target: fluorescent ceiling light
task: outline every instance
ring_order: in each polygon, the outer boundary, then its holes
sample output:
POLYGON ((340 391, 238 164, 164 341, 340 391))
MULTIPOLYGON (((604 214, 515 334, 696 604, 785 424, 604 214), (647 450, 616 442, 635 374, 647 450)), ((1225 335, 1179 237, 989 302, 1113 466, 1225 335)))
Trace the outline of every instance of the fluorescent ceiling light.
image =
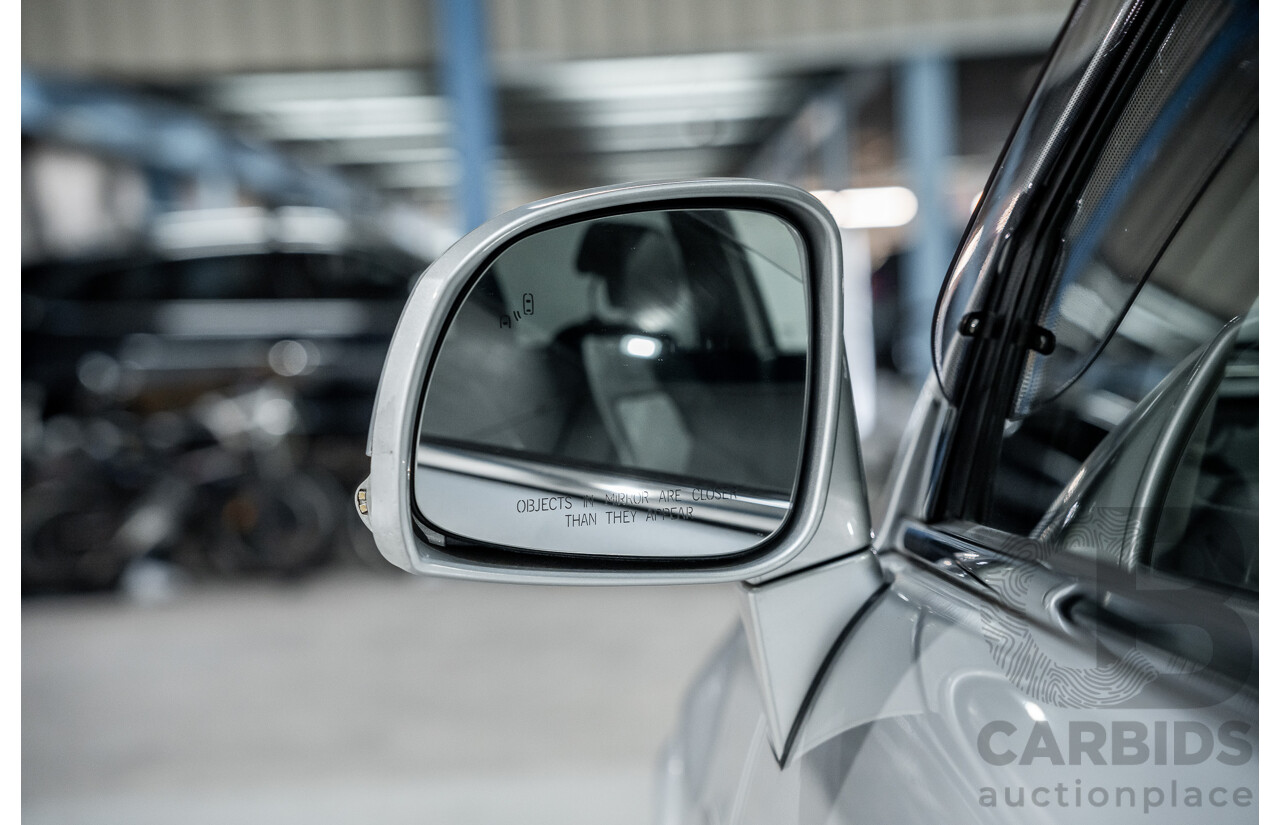
POLYGON ((762 84, 776 82, 769 63, 757 55, 741 53, 626 58, 610 58, 564 61, 543 65, 508 65, 503 73, 508 82, 545 86, 555 98, 570 100, 629 97, 633 96, 652 97, 681 92, 692 88, 714 88, 717 95, 752 92, 762 84))
POLYGON ((838 191, 824 190, 812 192, 832 214, 841 228, 850 229, 881 228, 904 226, 916 216, 918 201, 913 192, 905 187, 892 186, 848 189, 838 191))

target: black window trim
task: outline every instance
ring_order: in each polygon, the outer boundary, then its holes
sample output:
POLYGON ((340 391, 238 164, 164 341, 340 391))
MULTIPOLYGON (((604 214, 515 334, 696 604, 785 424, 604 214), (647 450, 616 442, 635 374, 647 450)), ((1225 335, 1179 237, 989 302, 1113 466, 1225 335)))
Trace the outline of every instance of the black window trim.
MULTIPOLYGON (((955 408, 949 435, 942 441, 939 481, 931 486, 925 512, 928 522, 956 519, 983 522, 989 509, 1003 437, 1004 423, 1018 385, 1025 348, 1015 337, 1015 330, 1034 323, 1048 287, 1044 272, 1053 265, 1057 249, 1055 240, 1076 193, 1083 189, 1147 66, 1158 53, 1160 45, 1186 4, 1180 0, 1150 0, 1142 20, 1130 31, 1110 81, 1095 89, 1088 115, 1074 125, 1075 139, 1067 141, 1070 148, 1044 175, 1037 197, 1023 222, 1014 228, 1014 247, 1002 256, 1003 272, 987 275, 998 279, 982 311, 993 316, 1015 319, 1004 326, 1004 335, 979 341, 969 363, 989 365, 985 370, 970 370, 955 408)), ((1018 132, 1015 128, 1002 154, 1001 161, 1018 132)))

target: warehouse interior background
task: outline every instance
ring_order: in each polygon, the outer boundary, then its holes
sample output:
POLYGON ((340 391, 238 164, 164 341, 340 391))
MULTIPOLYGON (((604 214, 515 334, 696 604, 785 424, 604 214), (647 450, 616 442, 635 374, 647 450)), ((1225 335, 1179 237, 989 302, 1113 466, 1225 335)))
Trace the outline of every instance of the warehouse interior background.
POLYGON ((929 369, 928 324, 952 251, 1069 6, 1064 0, 299 0, 25 0, 21 5, 22 523, 22 809, 27 822, 57 822, 616 821, 620 800, 636 823, 649 820, 649 772, 697 665, 737 620, 732 587, 571 590, 417 581, 380 561, 346 501, 362 470, 364 436, 385 345, 413 278, 464 232, 508 208, 567 191, 628 181, 743 176, 793 183, 820 195, 844 231, 851 324, 847 334, 869 474, 881 484, 913 393, 929 369), (198 301, 255 303, 267 311, 190 315, 198 301), (242 492, 266 488, 275 519, 244 510, 242 492))

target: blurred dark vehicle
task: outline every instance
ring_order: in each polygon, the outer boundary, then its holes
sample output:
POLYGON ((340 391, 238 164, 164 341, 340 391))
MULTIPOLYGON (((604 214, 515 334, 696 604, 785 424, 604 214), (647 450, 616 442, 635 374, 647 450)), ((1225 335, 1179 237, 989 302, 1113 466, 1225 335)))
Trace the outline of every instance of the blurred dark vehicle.
POLYGON ((411 283, 427 262, 326 209, 248 207, 171 213, 154 221, 146 248, 126 258, 40 262, 22 273, 23 491, 23 592, 30 593, 116 587, 141 561, 167 564, 185 575, 264 573, 292 576, 341 555, 373 552, 362 534, 350 529, 346 493, 359 480, 369 417, 385 350, 411 283))

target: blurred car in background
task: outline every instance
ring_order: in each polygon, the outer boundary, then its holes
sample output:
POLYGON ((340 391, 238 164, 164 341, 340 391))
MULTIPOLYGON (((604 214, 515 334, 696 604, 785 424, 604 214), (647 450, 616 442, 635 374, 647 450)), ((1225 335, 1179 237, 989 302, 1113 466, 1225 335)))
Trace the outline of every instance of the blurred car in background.
POLYGON ((357 475, 381 363, 409 286, 426 262, 328 209, 239 207, 169 213, 153 220, 144 250, 114 258, 39 262, 22 273, 23 517, 23 592, 112 587, 141 562, 160 562, 189 573, 298 573, 352 548, 343 498, 357 475))

